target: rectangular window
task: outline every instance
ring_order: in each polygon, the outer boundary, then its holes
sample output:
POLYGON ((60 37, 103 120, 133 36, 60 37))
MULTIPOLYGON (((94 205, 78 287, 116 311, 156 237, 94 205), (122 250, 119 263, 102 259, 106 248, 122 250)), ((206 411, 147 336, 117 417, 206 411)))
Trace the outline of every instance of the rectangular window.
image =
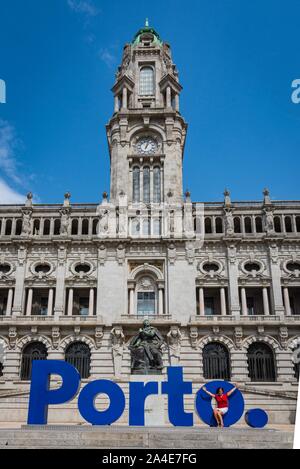
POLYGON ((0 299, 0 316, 4 315, 6 314, 7 302, 7 297, 3 296, 1 296, 0 299))
POLYGON ((43 316, 47 316, 48 312, 48 299, 47 297, 43 297, 41 298, 40 311, 40 315, 43 316))
POLYGON ((213 316, 215 314, 214 299, 213 297, 206 297, 204 301, 205 311, 205 315, 209 316, 213 316))
POLYGON ((247 297, 247 305, 248 315, 251 316, 256 315, 256 312, 254 298, 252 297, 247 297))
POLYGON ((137 314, 141 316, 154 315, 155 315, 155 292, 138 292, 137 303, 137 314))
POLYGON ((89 312, 89 298, 87 297, 80 297, 79 300, 79 315, 82 316, 88 316, 89 312))
POLYGON ((152 67, 150 67, 146 66, 141 68, 140 73, 140 79, 139 94, 142 96, 150 96, 154 95, 154 71, 152 67))

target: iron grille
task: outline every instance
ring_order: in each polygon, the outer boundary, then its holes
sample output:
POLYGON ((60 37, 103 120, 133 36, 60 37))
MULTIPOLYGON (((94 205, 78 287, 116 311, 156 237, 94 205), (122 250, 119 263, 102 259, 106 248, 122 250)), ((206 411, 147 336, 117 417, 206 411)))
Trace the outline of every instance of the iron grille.
POLYGON ((204 347, 203 354, 203 373, 205 379, 215 379, 230 380, 230 374, 231 376, 230 367, 230 362, 228 350, 222 344, 218 343, 210 343, 204 347))
POLYGON ((276 381, 276 375, 275 370, 274 357, 273 352, 270 347, 265 344, 252 344, 248 351, 248 360, 249 376, 251 381, 260 382, 272 382, 276 381))
POLYGON ((21 380, 30 380, 31 376, 32 366, 32 360, 47 360, 47 350, 44 344, 39 342, 35 342, 30 344, 25 347, 22 355, 21 372, 21 380))
POLYGON ((77 342, 72 344, 67 348, 65 356, 65 361, 70 364, 74 366, 79 372, 82 379, 87 379, 90 375, 90 359, 91 355, 89 347, 85 344, 81 342, 77 342))

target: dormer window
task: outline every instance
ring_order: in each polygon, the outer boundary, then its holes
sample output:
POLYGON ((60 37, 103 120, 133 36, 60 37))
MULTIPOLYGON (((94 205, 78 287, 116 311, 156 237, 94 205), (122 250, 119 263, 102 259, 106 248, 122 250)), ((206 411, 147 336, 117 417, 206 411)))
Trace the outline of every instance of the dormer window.
POLYGON ((142 96, 153 96, 154 94, 154 72, 153 68, 149 66, 145 66, 140 69, 140 81, 139 94, 142 96))

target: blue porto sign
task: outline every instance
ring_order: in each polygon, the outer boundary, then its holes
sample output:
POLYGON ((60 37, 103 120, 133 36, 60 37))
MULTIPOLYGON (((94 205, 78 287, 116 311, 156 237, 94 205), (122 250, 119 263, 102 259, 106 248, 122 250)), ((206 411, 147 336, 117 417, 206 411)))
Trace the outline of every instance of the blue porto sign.
MULTIPOLYGON (((58 360, 42 360, 32 362, 32 373, 28 417, 28 425, 47 425, 49 405, 66 403, 72 400, 78 394, 80 387, 80 375, 76 368, 66 362, 58 360), (57 389, 50 389, 50 375, 59 375, 62 379, 62 386, 57 389)), ((125 409, 126 404, 124 392, 118 384, 109 380, 95 380, 85 385, 78 396, 78 409, 82 417, 92 425, 111 425, 121 417, 125 409), (96 398, 100 393, 109 396, 110 403, 107 409, 100 411, 96 409, 94 403, 96 398)), ((194 426, 194 415, 190 412, 186 412, 184 406, 184 395, 192 395, 192 382, 183 380, 183 367, 167 367, 167 380, 162 383, 162 394, 168 396, 168 415, 170 423, 175 426, 194 426)), ((141 382, 129 382, 129 426, 145 426, 145 400, 149 395, 159 395, 158 383, 154 381, 145 383, 141 382)), ((211 427, 216 425, 211 402, 212 398, 208 393, 215 394, 219 387, 223 387, 225 394, 234 388, 231 383, 224 381, 214 381, 206 384, 206 392, 201 388, 197 393, 195 399, 195 409, 202 421, 211 427)), ((233 425, 240 420, 244 412, 244 400, 241 392, 237 389, 230 395, 228 411, 224 417, 224 425, 229 426, 233 425)), ((255 409, 247 412, 245 418, 247 424, 253 427, 262 427, 266 425, 268 418, 266 413, 260 409, 255 409)))

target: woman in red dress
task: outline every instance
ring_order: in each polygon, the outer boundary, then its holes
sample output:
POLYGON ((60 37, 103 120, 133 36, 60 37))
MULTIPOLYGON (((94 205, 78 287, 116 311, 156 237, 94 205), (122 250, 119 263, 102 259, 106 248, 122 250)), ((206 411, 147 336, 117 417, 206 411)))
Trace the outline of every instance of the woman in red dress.
POLYGON ((217 407, 214 409, 213 413, 219 427, 224 428, 223 417, 228 411, 229 409, 229 403, 228 399, 233 393, 237 388, 236 386, 232 389, 229 392, 225 393, 223 388, 219 387, 216 392, 216 394, 214 394, 208 391, 205 386, 201 389, 207 394, 211 397, 215 399, 217 403, 217 407))

